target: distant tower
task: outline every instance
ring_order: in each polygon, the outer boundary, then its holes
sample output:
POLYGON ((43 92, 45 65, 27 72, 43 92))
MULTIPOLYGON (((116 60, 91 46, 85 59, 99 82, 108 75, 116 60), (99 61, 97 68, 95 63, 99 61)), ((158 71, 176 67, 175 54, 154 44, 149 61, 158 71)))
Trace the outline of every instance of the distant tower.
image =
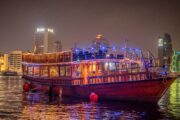
POLYGON ((56 41, 55 44, 55 52, 61 52, 62 50, 62 46, 61 41, 56 41))
POLYGON ((168 66, 168 68, 171 62, 173 52, 172 47, 172 42, 171 38, 169 34, 165 33, 164 36, 165 37, 159 37, 158 42, 158 57, 160 62, 160 66, 168 66))
POLYGON ((109 41, 102 36, 104 35, 99 35, 101 34, 97 35, 95 41, 94 39, 91 46, 96 50, 98 50, 102 48, 103 47, 107 48, 107 50, 110 46, 109 45, 109 41))
POLYGON ((49 28, 37 28, 36 32, 35 33, 35 40, 34 49, 34 53, 39 54, 43 53, 47 53, 54 52, 55 51, 54 42, 55 42, 54 39, 54 30, 49 28))

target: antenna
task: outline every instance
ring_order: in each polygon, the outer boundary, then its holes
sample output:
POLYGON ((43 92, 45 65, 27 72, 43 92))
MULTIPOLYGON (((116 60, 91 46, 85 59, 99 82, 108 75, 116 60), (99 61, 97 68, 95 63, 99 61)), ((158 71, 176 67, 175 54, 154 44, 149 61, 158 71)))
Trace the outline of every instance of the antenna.
POLYGON ((126 49, 127 49, 127 45, 128 41, 127 39, 124 40, 125 48, 126 49))
POLYGON ((77 48, 77 42, 74 42, 74 48, 77 48))
POLYGON ((124 40, 125 50, 125 57, 127 57, 127 44, 128 40, 126 39, 124 40))

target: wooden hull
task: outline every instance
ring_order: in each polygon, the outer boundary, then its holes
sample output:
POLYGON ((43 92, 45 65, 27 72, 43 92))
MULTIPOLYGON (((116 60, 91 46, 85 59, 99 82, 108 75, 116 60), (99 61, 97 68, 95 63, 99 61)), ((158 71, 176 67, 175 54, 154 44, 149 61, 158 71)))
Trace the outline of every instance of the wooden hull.
POLYGON ((63 85, 53 84, 53 85, 46 82, 43 83, 39 81, 38 82, 34 79, 23 77, 32 84, 33 88, 34 89, 45 92, 48 92, 51 85, 52 91, 52 93, 55 94, 59 95, 59 94, 61 91, 63 96, 68 96, 82 98, 89 98, 90 94, 93 92, 97 94, 100 100, 110 99, 113 100, 120 100, 137 101, 154 102, 158 102, 158 101, 163 95, 173 82, 176 78, 167 78, 166 80, 162 79, 148 80, 130 81, 122 82, 106 83, 100 84, 78 85, 63 85))

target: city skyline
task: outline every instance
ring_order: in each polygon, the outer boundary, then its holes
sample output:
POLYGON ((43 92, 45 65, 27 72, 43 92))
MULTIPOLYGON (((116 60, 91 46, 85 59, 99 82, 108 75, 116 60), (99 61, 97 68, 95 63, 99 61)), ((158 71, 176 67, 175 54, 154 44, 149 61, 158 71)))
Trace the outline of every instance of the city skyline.
POLYGON ((66 1, 64 0, 57 1, 53 0, 49 1, 47 0, 41 1, 24 1, 20 0, 16 1, 11 1, 5 0, 0 2, 0 15, 2 16, 0 22, 0 40, 1 42, 0 47, 0 51, 7 53, 14 50, 24 50, 22 51, 32 50, 34 42, 34 35, 36 28, 41 27, 49 27, 55 29, 55 34, 56 40, 62 40, 63 51, 69 49, 73 47, 74 43, 77 43, 78 47, 87 47, 95 37, 98 34, 103 34, 105 38, 109 39, 115 45, 124 46, 124 40, 127 39, 129 47, 136 47, 149 50, 157 56, 157 51, 158 37, 164 35, 164 33, 169 33, 172 38, 173 48, 179 51, 180 37, 180 28, 177 26, 180 26, 180 16, 179 14, 180 8, 178 7, 180 4, 177 0, 153 1, 146 0, 146 1, 139 0, 135 1, 111 0, 112 1, 104 0, 88 0, 84 1, 80 0, 74 2, 71 0, 66 1))

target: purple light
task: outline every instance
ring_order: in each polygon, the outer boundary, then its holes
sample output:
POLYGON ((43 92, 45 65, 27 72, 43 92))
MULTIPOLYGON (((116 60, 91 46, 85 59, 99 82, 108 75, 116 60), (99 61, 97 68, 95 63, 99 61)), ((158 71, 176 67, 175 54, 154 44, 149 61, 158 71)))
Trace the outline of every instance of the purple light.
POLYGON ((114 45, 112 48, 113 51, 116 51, 116 47, 114 45))
POLYGON ((140 49, 136 49, 134 50, 138 52, 139 50, 140 49))
POLYGON ((85 49, 84 47, 82 50, 83 52, 87 50, 85 49))

